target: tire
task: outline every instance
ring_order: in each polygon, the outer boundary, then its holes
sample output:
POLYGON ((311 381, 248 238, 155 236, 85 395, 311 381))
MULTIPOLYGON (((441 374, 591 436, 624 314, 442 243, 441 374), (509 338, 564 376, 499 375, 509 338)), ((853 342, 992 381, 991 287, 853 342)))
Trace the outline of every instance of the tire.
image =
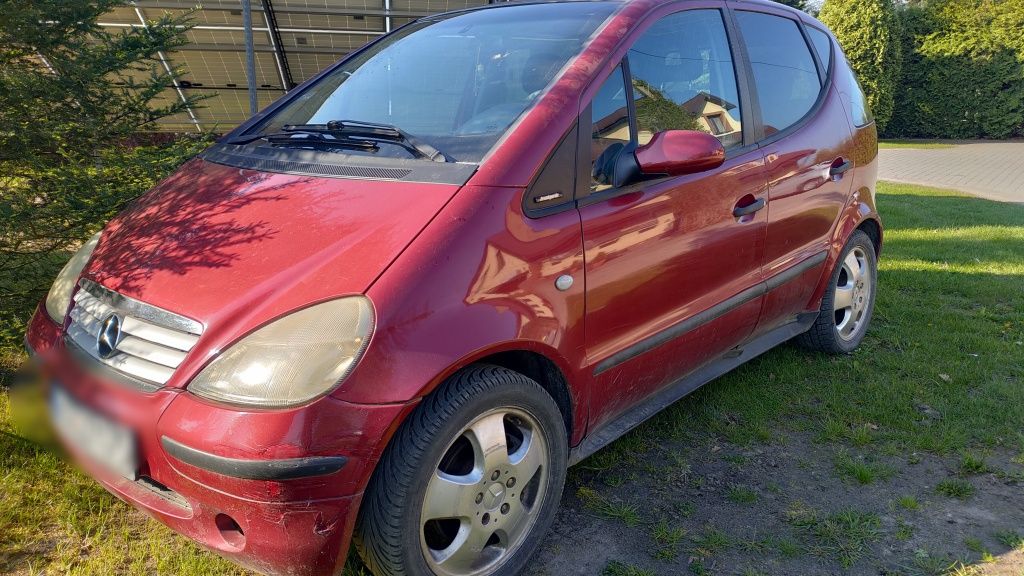
POLYGON ((425 398, 400 427, 383 455, 365 492, 353 540, 366 565, 376 576, 465 575, 512 575, 522 571, 554 520, 566 477, 568 445, 565 421, 552 397, 536 382, 517 372, 493 365, 474 365, 456 374, 425 398))
POLYGON ((831 354, 850 354, 857 348, 865 336, 872 317, 877 285, 877 259, 873 243, 866 233, 857 229, 846 243, 833 271, 816 320, 808 331, 798 337, 797 342, 806 348, 831 354), (857 270, 851 271, 855 262, 860 269, 861 277, 856 277, 857 270), (837 300, 842 307, 836 310, 837 300))

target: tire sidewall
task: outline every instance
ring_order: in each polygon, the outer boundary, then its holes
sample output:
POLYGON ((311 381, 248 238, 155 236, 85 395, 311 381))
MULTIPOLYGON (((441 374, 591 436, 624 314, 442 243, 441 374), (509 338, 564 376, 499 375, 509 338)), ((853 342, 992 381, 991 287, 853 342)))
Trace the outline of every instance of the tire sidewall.
MULTIPOLYGON (((437 464, 451 443, 475 418, 488 411, 502 407, 515 408, 528 413, 539 425, 550 455, 550 462, 543 499, 539 504, 539 516, 517 551, 493 574, 498 575, 518 574, 530 558, 530 553, 546 534, 552 523, 559 504, 566 476, 568 453, 566 433, 561 413, 546 391, 533 381, 516 373, 514 381, 471 396, 458 407, 454 415, 446 420, 418 461, 408 463, 418 468, 403 511, 402 549, 410 574, 429 575, 433 573, 424 559, 421 546, 420 516, 428 482, 437 464)), ((422 404, 417 410, 427 408, 422 404)))
POLYGON ((853 234, 844 247, 834 267, 828 290, 823 301, 822 313, 829 314, 833 338, 837 348, 847 354, 851 353, 859 346, 866 334, 873 317, 877 287, 877 257, 874 246, 870 238, 863 232, 859 230, 853 234), (861 247, 867 256, 866 262, 870 279, 869 300, 863 323, 851 339, 845 339, 840 336, 835 323, 834 302, 835 292, 845 258, 857 247, 861 247))

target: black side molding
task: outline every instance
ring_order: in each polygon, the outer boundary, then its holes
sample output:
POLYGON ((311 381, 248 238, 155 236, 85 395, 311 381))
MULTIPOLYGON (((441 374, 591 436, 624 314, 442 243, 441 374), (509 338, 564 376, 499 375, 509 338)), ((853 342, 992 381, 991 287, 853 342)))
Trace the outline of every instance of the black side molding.
POLYGON ((347 462, 347 458, 343 456, 331 456, 270 460, 252 460, 228 458, 207 453, 185 445, 165 436, 161 436, 161 444, 168 454, 181 461, 194 466, 223 475, 243 479, 281 481, 330 474, 341 470, 347 462))
POLYGON ((827 251, 822 251, 811 256, 797 264, 765 280, 767 291, 770 291, 796 278, 808 270, 825 262, 828 255, 827 251))
POLYGON ((602 360, 593 371, 595 376, 672 340, 702 325, 712 321, 740 306, 763 295, 766 291, 765 283, 762 282, 746 290, 701 312, 687 318, 602 360))
POLYGON ((666 343, 718 318, 739 307, 796 278, 808 270, 823 263, 827 257, 827 250, 817 253, 781 272, 705 310, 687 318, 622 350, 611 355, 598 363, 594 371, 595 376, 666 343))

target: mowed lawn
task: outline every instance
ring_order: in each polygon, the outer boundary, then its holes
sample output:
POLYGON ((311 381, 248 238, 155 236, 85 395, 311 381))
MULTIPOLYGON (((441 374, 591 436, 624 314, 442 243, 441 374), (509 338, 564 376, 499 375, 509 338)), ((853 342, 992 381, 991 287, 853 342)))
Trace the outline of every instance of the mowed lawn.
MULTIPOLYGON (((595 573, 560 562, 580 552, 569 532, 612 532, 607 541, 622 540, 630 557, 605 557, 597 545, 584 553, 599 557, 599 574, 791 574, 802 557, 809 563, 800 572, 878 574, 880 565, 906 566, 884 574, 974 574, 1023 546, 1024 527, 983 530, 944 543, 938 515, 951 510, 943 502, 978 502, 992 486, 1011 487, 1007 509, 1024 510, 1024 206, 998 203, 925 188, 882 183, 877 201, 886 226, 875 317, 863 346, 850 357, 826 357, 786 345, 703 388, 572 470, 559 521, 531 573, 595 573), (817 510, 769 478, 722 486, 720 507, 682 493, 708 489, 700 474, 718 465, 742 469, 758 454, 790 451, 796 445, 804 454, 780 466, 812 469, 841 486, 831 510, 817 510), (784 533, 742 539, 734 519, 744 514, 751 524, 777 512, 758 507, 771 500, 784 508, 784 533), (933 460, 957 465, 914 494, 908 487, 920 465, 933 460), (906 558, 880 558, 882 543, 918 539, 923 543, 906 558), (879 521, 878 510, 899 508, 897 522, 879 521), (660 477, 686 478, 678 492, 649 486, 673 486, 660 477), (742 571, 729 563, 742 554, 742 571)), ((12 427, 6 394, 0 394, 0 573, 150 574, 222 574, 245 573, 130 509, 56 457, 16 435, 12 427)), ((363 572, 354 560, 346 572, 363 572)))
POLYGON ((944 141, 921 139, 893 139, 891 140, 883 140, 879 141, 879 148, 885 149, 890 148, 932 149, 953 148, 956 144, 950 141, 944 141))

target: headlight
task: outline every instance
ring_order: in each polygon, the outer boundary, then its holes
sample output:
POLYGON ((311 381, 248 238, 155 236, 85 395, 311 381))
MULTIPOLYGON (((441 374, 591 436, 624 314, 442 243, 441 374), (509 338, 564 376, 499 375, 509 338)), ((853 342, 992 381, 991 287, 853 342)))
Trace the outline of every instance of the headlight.
POLYGON ((45 302, 45 308, 49 317, 59 324, 62 324, 69 305, 72 293, 82 271, 91 257, 100 237, 99 231, 93 236, 75 253, 58 274, 47 295, 45 302))
POLYGON ((329 392, 345 378, 358 361, 367 346, 374 322, 372 307, 368 299, 360 295, 326 302, 292 313, 257 330, 231 346, 198 374, 188 386, 190 392, 215 401, 263 407, 282 407, 303 403, 329 392))

